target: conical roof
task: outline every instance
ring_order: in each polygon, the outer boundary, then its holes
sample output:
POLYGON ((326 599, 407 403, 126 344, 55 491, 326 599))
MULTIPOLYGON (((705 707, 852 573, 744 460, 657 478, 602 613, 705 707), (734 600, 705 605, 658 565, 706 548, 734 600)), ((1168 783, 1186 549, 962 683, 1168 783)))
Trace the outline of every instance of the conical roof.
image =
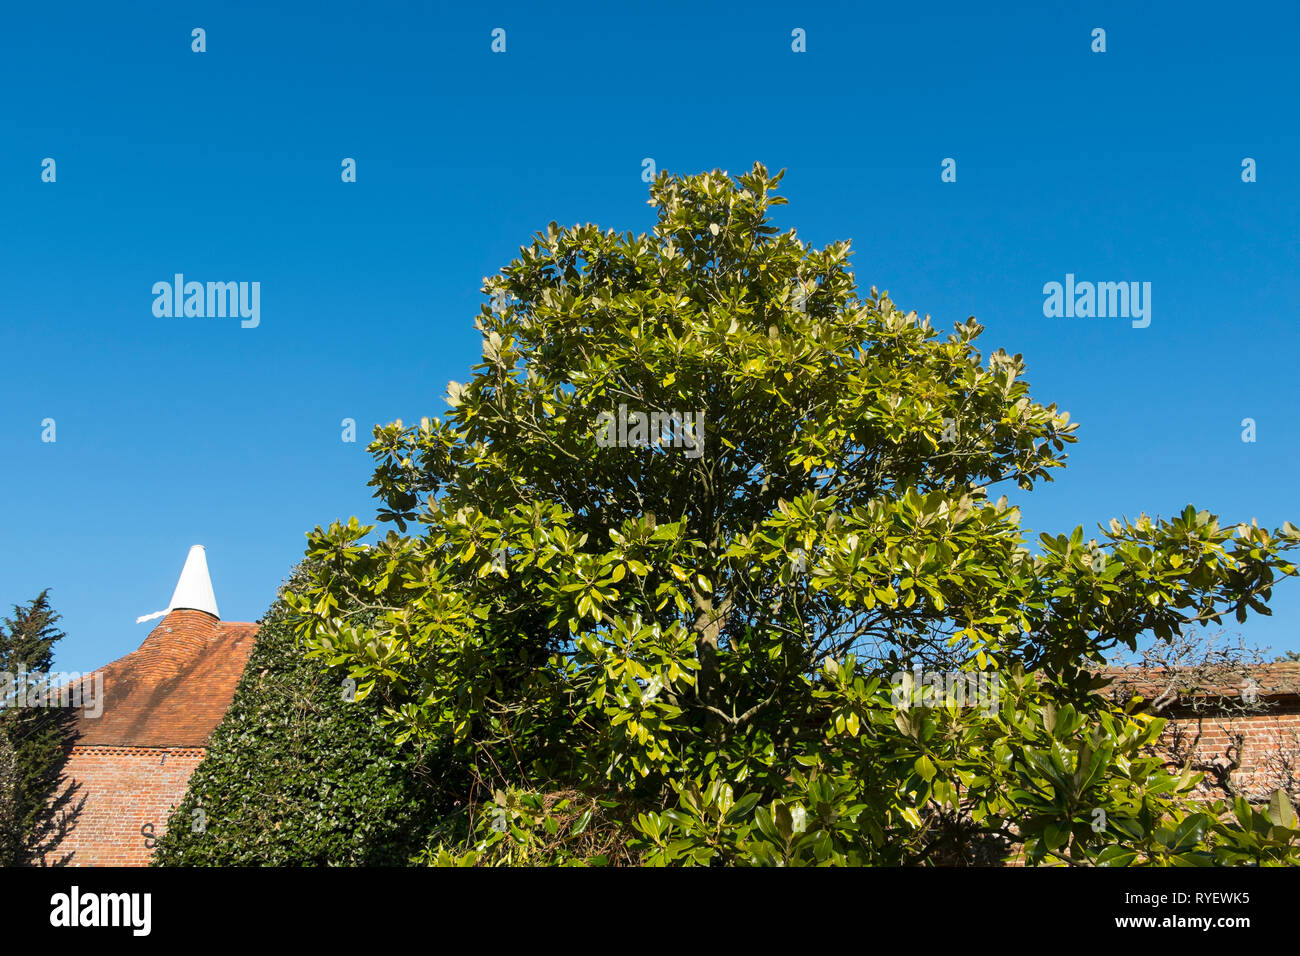
POLYGON ((219 619, 220 615, 218 610, 206 560, 206 553, 203 545, 193 545, 190 550, 168 607, 169 611, 180 609, 189 609, 203 611, 219 619))

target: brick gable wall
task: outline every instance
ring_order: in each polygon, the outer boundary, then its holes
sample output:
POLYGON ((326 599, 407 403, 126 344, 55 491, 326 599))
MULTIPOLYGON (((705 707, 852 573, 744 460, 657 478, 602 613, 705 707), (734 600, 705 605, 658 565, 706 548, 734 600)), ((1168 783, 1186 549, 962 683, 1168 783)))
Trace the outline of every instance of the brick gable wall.
POLYGON ((185 793, 191 775, 205 754, 204 748, 146 748, 93 746, 73 748, 63 773, 79 786, 72 805, 81 803, 80 810, 71 818, 68 832, 55 851, 45 857, 44 865, 99 866, 147 866, 151 855, 153 839, 147 841, 141 830, 148 824, 157 838, 165 832, 168 815, 185 793))
POLYGON ((230 706, 237 684, 253 648, 258 625, 222 621, 203 611, 177 608, 160 621, 137 650, 95 672, 103 678, 103 714, 93 718, 81 710, 73 721, 62 779, 76 788, 66 815, 67 833, 44 857, 44 865, 147 866, 156 838, 164 834, 170 810, 182 800, 192 773, 206 753, 207 740, 230 706), (151 825, 153 839, 141 832, 151 825))

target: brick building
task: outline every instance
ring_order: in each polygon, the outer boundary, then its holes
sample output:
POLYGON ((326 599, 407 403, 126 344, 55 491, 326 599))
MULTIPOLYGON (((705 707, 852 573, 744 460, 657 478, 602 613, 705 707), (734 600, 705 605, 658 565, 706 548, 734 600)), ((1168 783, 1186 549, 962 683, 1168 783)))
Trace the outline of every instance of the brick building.
POLYGON ((45 865, 147 865, 156 838, 165 831, 168 815, 184 794, 193 771, 204 756, 210 734, 224 716, 253 647, 258 625, 220 620, 202 546, 192 547, 167 611, 159 613, 163 617, 137 650, 98 670, 90 679, 103 678, 102 713, 96 717, 83 710, 73 720, 64 779, 75 787, 67 833, 44 859, 45 865))

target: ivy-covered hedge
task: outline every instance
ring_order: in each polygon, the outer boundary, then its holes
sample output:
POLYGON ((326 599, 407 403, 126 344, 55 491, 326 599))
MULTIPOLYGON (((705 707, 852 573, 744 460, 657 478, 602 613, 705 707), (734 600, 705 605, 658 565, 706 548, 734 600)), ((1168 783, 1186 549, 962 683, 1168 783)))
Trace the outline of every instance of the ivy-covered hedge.
POLYGON ((346 702, 343 675, 305 657, 288 621, 283 603, 277 600, 265 618, 229 711, 218 727, 181 803, 173 811, 153 858, 153 865, 404 865, 422 847, 427 829, 451 807, 427 772, 423 756, 409 747, 397 747, 382 729, 378 701, 346 702))

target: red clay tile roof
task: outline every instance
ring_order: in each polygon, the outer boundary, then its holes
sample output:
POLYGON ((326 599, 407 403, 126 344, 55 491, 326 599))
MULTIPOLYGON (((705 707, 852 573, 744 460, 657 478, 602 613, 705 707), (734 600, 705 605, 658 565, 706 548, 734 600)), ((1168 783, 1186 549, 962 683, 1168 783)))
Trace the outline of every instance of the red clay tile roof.
MULTIPOLYGON (((1101 675, 1110 678, 1112 682, 1105 690, 1112 692, 1124 688, 1151 697, 1171 686, 1179 689, 1184 697, 1188 695, 1187 682, 1199 676, 1191 668, 1169 669, 1156 668, 1144 671, 1138 668, 1109 667, 1101 671, 1101 675)), ((1260 698, 1282 698, 1300 696, 1300 662, 1272 662, 1250 668, 1248 672, 1257 685, 1255 689, 1260 698)), ((1199 686, 1190 692, 1192 696, 1206 696, 1239 697, 1242 691, 1242 678, 1227 668, 1221 668, 1223 676, 1205 686, 1199 686)))
POLYGON ((101 717, 89 718, 79 709, 73 729, 75 746, 92 746, 159 748, 164 747, 203 747, 231 703, 236 685, 252 650, 258 624, 221 621, 206 612, 188 609, 171 611, 146 638, 139 649, 95 672, 103 674, 104 705, 101 717))

